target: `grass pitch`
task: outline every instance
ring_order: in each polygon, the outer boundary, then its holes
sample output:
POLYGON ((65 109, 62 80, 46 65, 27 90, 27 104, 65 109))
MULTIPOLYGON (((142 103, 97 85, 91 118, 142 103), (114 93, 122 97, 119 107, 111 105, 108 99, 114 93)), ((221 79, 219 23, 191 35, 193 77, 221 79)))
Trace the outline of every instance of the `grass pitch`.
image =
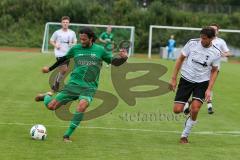
MULTIPOLYGON (((239 125, 240 115, 240 96, 239 92, 240 64, 223 63, 214 90, 214 103, 215 113, 208 116, 206 104, 204 104, 198 118, 198 124, 193 128, 192 133, 189 138, 190 144, 181 146, 178 142, 183 127, 184 119, 183 115, 176 116, 172 114, 172 106, 175 93, 171 92, 160 96, 145 98, 137 98, 137 102, 135 106, 128 106, 118 95, 112 84, 110 73, 110 68, 103 67, 100 79, 100 90, 109 92, 118 97, 119 101, 118 106, 112 111, 105 115, 89 121, 82 122, 81 127, 76 130, 72 137, 73 143, 67 144, 62 141, 62 136, 68 126, 69 122, 63 121, 57 118, 55 114, 44 107, 42 103, 36 103, 33 98, 37 93, 49 90, 48 82, 49 74, 43 74, 39 71, 43 65, 51 65, 54 61, 54 56, 46 54, 36 53, 14 52, 6 52, 0 51, 0 77, 1 81, 0 86, 1 101, 0 106, 0 160, 20 160, 24 159, 47 160, 96 159, 111 160, 139 159, 154 160, 152 159, 174 160, 178 159, 185 160, 210 160, 214 159, 221 160, 236 160, 240 159, 240 129, 239 125), (29 131, 33 124, 42 124, 46 126, 48 133, 47 141, 35 141, 30 138, 29 131), (147 116, 153 113, 163 116, 157 119, 152 119, 147 116)), ((160 78, 168 83, 174 65, 174 61, 169 61, 158 59, 149 60, 145 58, 139 58, 133 57, 129 59, 129 63, 155 63, 165 65, 168 69, 167 73, 160 78)), ((96 98, 89 108, 90 110, 96 107, 100 102, 96 98)), ((133 76, 137 76, 137 73, 132 73, 133 76)))

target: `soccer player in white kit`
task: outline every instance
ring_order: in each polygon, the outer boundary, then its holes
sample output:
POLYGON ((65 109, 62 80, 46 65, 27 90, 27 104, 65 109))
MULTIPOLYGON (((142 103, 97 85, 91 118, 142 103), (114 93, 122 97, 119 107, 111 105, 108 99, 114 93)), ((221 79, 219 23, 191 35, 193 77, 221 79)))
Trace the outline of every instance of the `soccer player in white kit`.
MULTIPOLYGON (((66 55, 67 51, 74 45, 77 43, 76 33, 73 30, 69 29, 70 18, 67 16, 63 16, 61 19, 61 24, 62 28, 54 32, 50 39, 50 45, 51 43, 54 47, 54 50, 55 56, 57 60, 62 57, 66 55)), ((52 87, 53 91, 58 91, 60 83, 68 69, 69 60, 65 62, 60 66, 59 67, 59 72, 56 77, 54 83, 54 84, 52 87)))
MULTIPOLYGON (((215 31, 215 36, 212 42, 222 53, 222 56, 225 57, 231 56, 233 54, 231 54, 229 49, 226 43, 223 39, 218 37, 219 30, 220 26, 219 25, 214 23, 215 24, 211 24, 210 27, 212 27, 215 31)), ((213 92, 211 93, 211 97, 208 102, 207 100, 208 114, 213 114, 214 112, 212 102, 213 92)), ((184 112, 186 115, 190 112, 190 108, 189 107, 191 103, 191 101, 189 101, 185 104, 184 108, 184 112)), ((218 69, 220 72, 220 66, 219 64, 218 69)))
POLYGON ((216 46, 212 44, 212 41, 215 37, 215 33, 214 29, 210 27, 206 27, 201 30, 200 34, 200 38, 194 39, 189 40, 182 50, 180 55, 176 62, 170 83, 170 88, 175 91, 177 84, 177 76, 181 68, 181 77, 178 86, 177 92, 175 97, 174 104, 173 112, 177 114, 183 112, 184 106, 188 101, 188 100, 192 94, 192 99, 190 115, 186 121, 185 126, 180 139, 180 143, 184 144, 188 143, 188 137, 191 131, 192 127, 196 124, 197 120, 197 116, 200 109, 205 99, 207 101, 210 99, 213 86, 217 77, 218 71, 218 67, 220 63, 221 56, 221 52, 216 46))
MULTIPOLYGON (((219 25, 214 23, 215 24, 211 24, 210 27, 212 27, 215 31, 215 37, 212 42, 213 44, 214 45, 221 50, 222 54, 222 56, 226 57, 231 56, 230 50, 229 49, 225 41, 226 40, 222 40, 224 39, 218 37, 219 31, 220 26, 219 25)), ((213 114, 214 113, 213 109, 212 100, 213 93, 211 93, 211 97, 209 101, 207 101, 208 111, 209 114, 213 114)), ((218 70, 220 70, 220 66, 219 64, 218 70)))

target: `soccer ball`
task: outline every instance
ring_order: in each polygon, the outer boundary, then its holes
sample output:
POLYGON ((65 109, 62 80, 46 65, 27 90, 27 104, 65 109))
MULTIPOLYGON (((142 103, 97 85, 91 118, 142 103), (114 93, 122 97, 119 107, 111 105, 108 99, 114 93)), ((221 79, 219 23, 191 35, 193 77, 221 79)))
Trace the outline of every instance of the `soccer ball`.
POLYGON ((36 124, 38 125, 35 125, 31 128, 30 133, 31 138, 35 140, 45 140, 47 136, 47 132, 45 126, 44 126, 40 124, 36 124))

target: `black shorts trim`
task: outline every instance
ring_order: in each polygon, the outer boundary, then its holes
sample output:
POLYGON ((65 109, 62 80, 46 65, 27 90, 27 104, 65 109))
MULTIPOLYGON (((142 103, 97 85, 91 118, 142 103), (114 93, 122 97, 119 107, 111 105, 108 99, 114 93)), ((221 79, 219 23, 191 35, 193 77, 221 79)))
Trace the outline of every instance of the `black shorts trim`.
POLYGON ((174 101, 174 103, 186 104, 186 102, 178 101, 174 101))
POLYGON ((203 103, 205 102, 201 99, 196 97, 193 97, 191 98, 199 101, 202 103, 203 103))

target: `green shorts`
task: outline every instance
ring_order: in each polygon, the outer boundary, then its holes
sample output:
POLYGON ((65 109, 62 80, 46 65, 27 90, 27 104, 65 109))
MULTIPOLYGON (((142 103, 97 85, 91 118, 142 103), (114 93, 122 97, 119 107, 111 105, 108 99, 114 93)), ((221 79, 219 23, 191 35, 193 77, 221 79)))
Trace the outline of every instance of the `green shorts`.
POLYGON ((66 85, 65 85, 63 89, 56 95, 55 99, 62 104, 66 104, 71 101, 78 100, 82 100, 82 99, 86 100, 89 104, 92 102, 94 94, 95 94, 96 90, 95 88, 91 88, 81 87, 79 85, 75 85, 70 84, 66 85))
POLYGON ((64 105, 71 101, 78 100, 76 99, 80 100, 85 99, 90 105, 91 101, 92 103, 93 97, 89 96, 80 96, 82 95, 78 96, 73 96, 63 93, 61 93, 61 92, 57 94, 55 98, 57 101, 64 105))

